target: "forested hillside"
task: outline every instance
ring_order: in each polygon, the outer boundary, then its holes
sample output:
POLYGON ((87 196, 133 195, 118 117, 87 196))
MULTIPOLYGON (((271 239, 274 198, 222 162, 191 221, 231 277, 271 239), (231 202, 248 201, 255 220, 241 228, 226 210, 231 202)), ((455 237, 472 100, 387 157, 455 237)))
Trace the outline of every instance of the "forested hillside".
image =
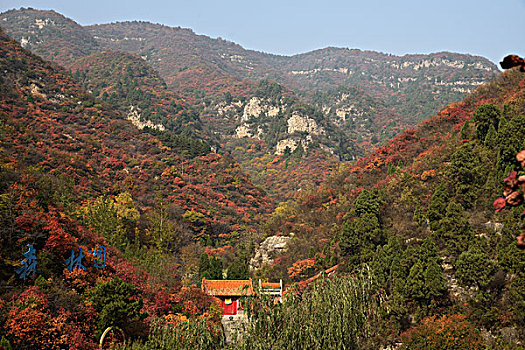
POLYGON ((344 264, 346 272, 355 272, 367 265, 376 275, 378 288, 386 293, 388 311, 379 326, 377 343, 402 340, 409 349, 418 349, 432 338, 437 329, 449 329, 439 337, 457 337, 460 329, 450 330, 448 324, 460 322, 465 329, 477 329, 477 343, 456 348, 480 349, 484 346, 495 349, 523 347, 525 251, 517 249, 516 238, 524 229, 524 209, 519 190, 509 199, 515 206, 496 213, 493 202, 504 193, 504 180, 508 187, 517 176, 508 173, 515 170, 520 174, 524 172, 515 155, 525 147, 525 76, 517 68, 480 87, 463 101, 446 107, 439 113, 414 129, 407 130, 370 156, 341 168, 330 179, 311 191, 302 193, 297 201, 278 206, 267 226, 267 232, 293 236, 289 250, 260 272, 262 276, 278 276, 292 280, 300 280, 337 263, 344 264))
POLYGON ((525 148, 525 74, 518 67, 497 75, 495 66, 483 58, 449 53, 398 57, 374 52, 329 48, 290 57, 262 54, 225 41, 195 34, 190 30, 140 22, 126 22, 83 27, 53 11, 22 9, 0 13, 0 71, 0 236, 0 348, 94 349, 107 326, 119 326, 132 349, 178 348, 183 349, 332 349, 522 349, 525 342, 525 250, 518 249, 516 237, 525 231, 524 188, 525 167, 515 156, 525 148), (260 296, 250 299, 242 342, 226 344, 218 301, 197 288, 202 278, 283 280, 286 287, 282 304, 260 296), (268 240, 284 242, 270 251, 268 240))
POLYGON ((256 234, 258 225, 271 210, 272 203, 249 179, 231 158, 206 151, 196 156, 191 148, 185 151, 137 128, 116 109, 87 92, 66 72, 35 56, 4 34, 0 32, 0 66, 4 74, 0 82, 1 149, 1 267, 2 332, 16 348, 60 348, 67 345, 78 348, 94 348, 96 339, 108 325, 115 324, 136 335, 147 331, 149 324, 159 317, 169 320, 192 317, 196 323, 217 320, 215 312, 204 314, 214 302, 191 285, 198 282, 198 261, 207 248, 223 256, 226 265, 244 254, 242 250, 256 234), (37 268, 22 280, 15 270, 25 266, 20 260, 34 256, 37 268), (95 256, 87 252, 96 250, 105 247, 107 258, 104 269, 94 268, 95 256), (71 255, 77 258, 83 254, 85 270, 69 270, 64 262, 71 255))

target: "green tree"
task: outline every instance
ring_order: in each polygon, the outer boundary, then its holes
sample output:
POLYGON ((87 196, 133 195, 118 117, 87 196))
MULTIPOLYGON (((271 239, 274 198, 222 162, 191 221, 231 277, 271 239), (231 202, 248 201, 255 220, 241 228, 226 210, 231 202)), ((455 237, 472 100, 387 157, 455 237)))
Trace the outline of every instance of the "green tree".
POLYGON ((419 202, 416 202, 416 206, 414 211, 413 220, 415 222, 419 225, 417 226, 423 227, 426 223, 426 218, 425 213, 419 202))
POLYGON ((469 139, 471 134, 470 127, 470 122, 468 121, 466 121, 463 126, 460 132, 460 135, 463 140, 465 140, 469 139))
POLYGON ((200 256, 199 269, 199 275, 201 279, 205 278, 209 280, 223 280, 223 268, 222 261, 220 258, 212 256, 208 256, 208 254, 204 253, 200 256))
POLYGON ((460 203, 450 202, 446 208, 445 217, 439 222, 439 226, 436 232, 436 236, 439 240, 447 249, 449 253, 457 255, 468 249, 470 243, 474 238, 473 230, 467 219, 463 215, 464 210, 460 203))
POLYGON ((231 264, 230 265, 227 270, 227 279, 232 280, 237 280, 248 279, 249 277, 249 271, 248 266, 245 261, 244 261, 240 259, 235 261, 231 264))
POLYGON ((417 261, 411 268, 408 276, 406 280, 406 292, 407 296, 415 300, 422 302, 425 300, 426 293, 425 292, 426 287, 425 284, 425 274, 424 276, 425 269, 423 264, 421 261, 417 261))
POLYGON ((483 143, 484 143, 489 130, 491 125, 497 130, 499 123, 501 113, 499 109, 496 105, 492 104, 485 104, 478 107, 474 113, 474 119, 476 123, 477 127, 476 132, 476 137, 483 143))
POLYGON ((490 281, 492 275, 495 269, 495 264, 490 259, 488 255, 477 246, 473 245, 469 250, 462 253, 460 255, 455 263, 456 271, 456 275, 460 283, 466 286, 471 286, 475 285, 481 288, 485 288, 490 281))
POLYGON ((385 235, 379 218, 381 200, 377 189, 370 191, 364 189, 356 199, 350 213, 354 217, 346 221, 342 228, 340 239, 340 247, 351 265, 356 264, 370 260, 377 246, 384 243, 385 235))
POLYGON ((98 198, 92 203, 84 207, 80 211, 81 217, 81 221, 103 237, 112 245, 122 250, 129 244, 126 229, 126 223, 121 215, 119 215, 119 210, 114 200, 105 196, 103 196, 98 198))
POLYGON ((440 184, 436 189, 433 194, 430 201, 429 207, 427 211, 427 217, 429 221, 429 225, 431 230, 435 231, 438 229, 440 220, 443 218, 449 197, 447 192, 446 192, 444 184, 440 184))
POLYGON ((138 298, 137 291, 133 284, 122 281, 120 278, 117 277, 109 282, 97 285, 90 295, 90 299, 94 304, 94 309, 98 312, 97 327, 100 332, 110 326, 117 326, 121 328, 125 331, 131 328, 135 322, 143 319, 148 315, 141 312, 143 304, 142 299, 138 298))
POLYGON ((425 294, 425 298, 433 304, 437 301, 446 297, 448 290, 446 285, 445 280, 442 274, 442 269, 438 262, 434 260, 427 262, 426 267, 424 272, 425 288, 426 286, 425 294))
POLYGON ((370 191, 364 189, 359 195, 354 202, 351 212, 354 216, 359 217, 366 213, 374 214, 374 216, 379 217, 381 201, 379 197, 379 193, 377 189, 374 189, 370 191))
POLYGON ((503 126, 498 132, 497 142, 499 147, 498 160, 498 170, 503 174, 503 172, 507 166, 517 166, 515 155, 523 149, 523 144, 525 137, 525 115, 520 115, 514 117, 503 126))
POLYGON ((384 232, 381 227, 378 217, 370 213, 364 213, 361 217, 348 221, 343 225, 340 243, 340 246, 345 255, 354 263, 366 262, 371 259, 371 255, 377 246, 384 242, 384 232))
POLYGON ((417 259, 415 264, 411 267, 406 282, 406 296, 419 302, 420 307, 424 307, 424 310, 431 309, 438 303, 446 297, 447 293, 447 288, 442 273, 442 269, 439 263, 439 258, 436 244, 431 237, 427 237, 423 242, 420 248, 414 255, 414 259, 417 259))
POLYGON ((490 149, 496 149, 497 145, 497 131, 494 125, 490 125, 488 132, 485 139, 485 146, 486 146, 490 149))
POLYGON ((511 302, 511 306, 510 307, 514 317, 514 321, 518 324, 525 325, 525 273, 521 272, 514 278, 510 284, 509 289, 509 298, 511 302))
POLYGON ((473 151, 473 145, 472 143, 461 146, 451 157, 450 161, 449 176, 455 180, 454 182, 456 194, 462 201, 466 208, 470 208, 475 200, 477 191, 480 185, 480 181, 482 178, 480 175, 480 168, 481 162, 479 158, 473 151))

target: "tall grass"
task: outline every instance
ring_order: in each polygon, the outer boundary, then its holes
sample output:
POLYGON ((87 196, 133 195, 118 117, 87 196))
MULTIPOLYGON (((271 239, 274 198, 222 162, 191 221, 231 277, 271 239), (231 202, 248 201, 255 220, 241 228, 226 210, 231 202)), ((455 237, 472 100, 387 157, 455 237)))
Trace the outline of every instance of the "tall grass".
POLYGON ((211 323, 204 319, 192 319, 188 321, 176 324, 167 324, 165 325, 160 322, 154 324, 151 329, 149 337, 146 341, 142 341, 138 340, 127 346, 125 350, 158 350, 162 349, 179 350, 212 350, 224 348, 224 338, 222 326, 211 323))
POLYGON ((370 331, 371 322, 378 317, 381 309, 381 298, 374 294, 373 282, 372 277, 368 271, 364 271, 355 276, 346 276, 319 280, 303 294, 290 293, 281 304, 274 305, 273 300, 265 298, 255 298, 250 300, 250 304, 247 308, 249 320, 246 331, 242 334, 239 342, 229 345, 233 349, 267 350, 280 349, 306 349, 310 350, 319 349, 361 349, 370 331))

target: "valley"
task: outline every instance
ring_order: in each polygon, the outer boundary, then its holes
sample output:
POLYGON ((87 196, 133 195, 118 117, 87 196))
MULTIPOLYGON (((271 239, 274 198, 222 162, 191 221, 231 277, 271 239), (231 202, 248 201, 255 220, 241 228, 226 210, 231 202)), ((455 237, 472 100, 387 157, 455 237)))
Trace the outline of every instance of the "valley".
POLYGON ((211 349, 280 348, 421 349, 424 344, 443 349, 521 349, 524 343, 525 251, 516 245, 516 237, 525 229, 523 193, 519 180, 525 170, 515 156, 525 148, 525 74, 516 67, 503 72, 484 57, 449 52, 399 56, 370 51, 330 47, 287 57, 249 50, 233 42, 196 34, 190 29, 136 21, 83 26, 54 11, 21 8, 0 13, 0 276, 0 348, 95 349, 103 332, 113 325, 126 335, 130 349, 211 349), (227 343, 221 323, 228 297, 221 302, 200 288, 204 280, 245 281, 282 283, 282 304, 263 296, 245 300, 246 320, 242 341, 229 334, 227 343), (68 269, 64 260, 84 254, 84 268, 68 269), (512 186, 514 193, 505 208, 492 206, 497 197, 508 197, 512 186), (34 260, 38 266, 25 278, 18 271, 34 260), (104 246, 104 268, 100 264, 99 248, 104 246))

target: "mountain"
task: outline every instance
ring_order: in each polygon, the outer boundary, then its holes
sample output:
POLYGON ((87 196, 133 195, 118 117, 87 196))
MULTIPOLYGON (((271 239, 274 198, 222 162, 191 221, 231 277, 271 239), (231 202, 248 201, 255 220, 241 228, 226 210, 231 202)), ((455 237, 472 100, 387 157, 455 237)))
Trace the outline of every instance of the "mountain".
POLYGON ((216 93, 218 86, 210 86, 210 81, 220 80, 227 76, 241 80, 257 80, 270 79, 302 92, 307 96, 312 92, 331 90, 335 87, 344 86, 360 87, 373 97, 380 98, 399 114, 405 114, 419 120, 432 114, 442 105, 460 99, 464 93, 473 90, 484 81, 493 77, 497 70, 493 63, 484 58, 445 52, 426 55, 408 55, 400 57, 381 53, 354 49, 328 48, 288 57, 267 54, 245 49, 233 43, 196 34, 187 29, 173 28, 142 22, 126 22, 89 26, 89 30, 100 45, 109 49, 130 52, 144 57, 166 80, 169 86, 179 91, 203 90, 209 93, 216 93), (195 80, 188 80, 188 76, 196 76, 195 80))
POLYGON ((204 127, 198 112, 193 108, 180 96, 167 89, 165 83, 152 68, 140 58, 129 54, 119 52, 103 51, 77 60, 71 67, 74 79, 79 82, 96 97, 110 104, 116 108, 139 128, 149 130, 162 138, 164 142, 169 142, 168 138, 176 136, 178 143, 188 145, 185 151, 189 151, 189 148, 206 148, 206 142, 210 143, 210 133, 204 127))
POLYGON ((21 46, 33 52, 66 67, 77 59, 101 50, 101 48, 91 34, 76 22, 54 11, 35 10, 28 8, 29 9, 11 10, 4 13, 1 18, 2 28, 10 28, 8 34, 19 42, 21 46))
POLYGON ((84 209, 125 198, 139 216, 127 223, 121 237, 112 231, 97 232, 121 248, 135 242, 146 249, 163 241, 159 247, 162 251, 177 252, 189 244, 200 243, 221 247, 239 240, 250 240, 257 231, 258 216, 264 217, 272 209, 272 201, 259 189, 254 186, 246 175, 231 158, 206 151, 204 155, 194 155, 191 147, 186 153, 172 143, 171 132, 166 130, 161 134, 139 129, 118 110, 87 93, 68 73, 31 54, 2 33, 1 40, 2 57, 0 62, 3 70, 1 97, 3 178, 2 191, 10 194, 20 182, 40 193, 36 205, 45 211, 50 206, 63 208, 70 216, 74 212, 80 217, 84 209), (163 214, 164 225, 154 232, 154 216, 163 214), (170 235, 171 240, 158 236, 163 232, 170 235), (26 179, 35 179, 33 184, 26 179))
MULTIPOLYGON (((275 199, 283 200, 306 186, 308 181, 323 178, 337 165, 333 155, 342 160, 351 160, 367 154, 401 131, 436 112, 441 106, 460 99, 496 73, 496 67, 484 58, 445 52, 426 55, 408 55, 400 57, 376 52, 353 49, 329 48, 287 57, 247 50, 234 43, 197 34, 188 29, 171 27, 145 22, 121 22, 83 27, 55 12, 21 8, 0 14, 0 22, 8 34, 45 57, 66 66, 84 86, 134 120, 156 132, 166 127, 177 135, 193 135, 222 153, 233 154, 259 186, 263 186, 275 199), (326 162, 317 168, 322 172, 314 176, 311 171, 313 161, 326 162), (289 167, 288 147, 290 155, 296 150, 293 168, 289 167), (167 107, 166 100, 162 95, 181 102, 167 107), (275 171, 277 155, 284 166, 275 171), (299 184, 292 179, 305 179, 299 184)), ((189 141, 182 139, 172 143, 188 145, 189 141)))
MULTIPOLYGON (((328 48, 291 56, 279 56, 245 49, 234 43, 197 34, 188 29, 167 27, 162 25, 135 21, 81 27, 75 26, 76 31, 72 30, 60 35, 64 37, 71 33, 72 47, 82 47, 90 53, 98 47, 110 50, 127 52, 142 57, 157 71, 171 89, 192 98, 198 98, 204 95, 220 95, 227 91, 234 95, 243 96, 246 89, 258 81, 267 79, 275 81, 301 93, 307 103, 311 103, 312 96, 318 91, 329 92, 340 87, 361 88, 367 95, 380 100, 388 108, 414 122, 435 113, 441 106, 460 99, 466 92, 471 91, 498 72, 494 64, 481 57, 444 52, 427 55, 412 55, 398 56, 356 49, 328 48), (77 37, 91 37, 92 42, 76 41, 77 37)), ((61 49, 60 45, 52 49, 46 44, 55 40, 55 26, 66 27, 72 26, 71 21, 54 12, 28 9, 6 11, 0 17, 2 25, 8 34, 34 48, 41 47, 38 52, 48 59, 53 59, 61 49), (37 23, 46 23, 46 19, 50 25, 44 26, 37 23)), ((351 99, 353 104, 359 103, 359 99, 351 99)), ((63 60, 58 62, 67 65, 71 63, 63 60)))
MULTIPOLYGON (((322 277, 301 298, 290 292, 291 304, 306 300, 302 305, 311 310, 316 296, 327 295, 322 303, 349 292, 345 283, 365 274, 372 307, 354 305, 374 320, 366 324, 371 335, 362 340, 372 349, 400 343, 407 349, 446 346, 458 349, 517 349, 523 346, 525 252, 516 248, 515 237, 524 230, 522 193, 516 191, 515 206, 496 213, 492 204, 524 171, 514 156, 525 147, 525 75, 514 68, 479 86, 460 102, 448 104, 432 117, 406 130, 418 118, 401 119, 388 100, 374 77, 355 85, 329 87, 326 77, 337 81, 339 72, 320 71, 296 74, 306 84, 319 84, 319 90, 295 90, 272 79, 236 77, 235 73, 256 76, 260 66, 308 69, 300 63, 286 66, 287 58, 245 51, 261 60, 250 71, 239 58, 232 65, 206 62, 212 56, 187 56, 188 62, 199 59, 202 65, 189 72, 199 84, 210 87, 209 94, 193 89, 169 89, 182 82, 169 81, 152 59, 133 52, 105 51, 110 41, 137 51, 157 34, 182 32, 190 39, 200 43, 199 49, 220 47, 220 41, 198 36, 187 30, 134 22, 79 28, 53 12, 25 10, 2 13, 0 23, 10 24, 12 16, 23 27, 30 12, 35 34, 40 33, 39 25, 58 26, 65 22, 80 33, 90 32, 100 50, 83 53, 75 48, 68 52, 67 71, 40 58, 0 31, 0 148, 0 311, 1 347, 10 341, 14 348, 96 348, 98 335, 109 325, 118 325, 132 338, 154 343, 168 336, 182 340, 206 339, 211 349, 223 347, 215 302, 191 285, 212 272, 219 278, 235 269, 248 278, 247 264, 258 242, 269 236, 279 236, 288 245, 251 276, 267 279, 283 278, 286 283, 299 282, 335 266, 347 278, 333 284, 322 277), (16 271, 30 254, 29 245, 36 249, 37 279, 20 280, 16 271), (107 267, 100 271, 94 266, 94 249, 103 245, 107 248, 107 267), (83 249, 86 270, 64 268, 83 249), (406 129, 362 158, 346 162, 376 144, 399 130, 406 129), (261 188, 254 185, 251 178, 275 190, 274 197, 284 201, 277 206, 261 188), (143 36, 120 37, 126 27, 145 29, 143 36), (211 152, 211 146, 219 147, 221 154, 211 152), (160 322, 169 328, 153 327, 160 322), (100 30, 106 37, 92 35, 100 30)), ((433 80, 452 90, 477 80, 452 80, 457 70, 485 72, 482 60, 444 53, 397 69, 433 75, 441 65, 448 80, 433 80)), ((334 48, 298 56, 308 60, 337 54, 351 62, 349 54, 334 48)), ((334 320, 328 312, 316 312, 315 319, 320 331, 334 320)), ((231 51, 244 52, 241 47, 226 42, 231 51)), ((350 306, 360 298, 357 292, 350 306)), ((49 40, 58 34, 49 31, 49 40)))
POLYGON ((133 337, 146 333, 151 324, 160 320, 186 320, 195 325, 214 342, 220 343, 222 335, 214 300, 195 287, 185 286, 198 281, 198 262, 207 245, 218 254, 229 254, 225 261, 234 259, 242 253, 233 249, 234 242, 249 240, 256 235, 258 223, 272 208, 272 201, 255 187, 232 159, 208 151, 203 156, 192 156, 164 143, 150 132, 136 128, 118 109, 93 97, 65 71, 31 53, 0 31, 0 68, 3 74, 0 80, 0 276, 0 319, 2 332, 1 347, 12 345, 14 349, 31 348, 55 348, 96 349, 99 337, 108 326, 117 326, 133 337), (25 279, 16 272, 26 268, 29 272, 25 279), (79 269, 67 269, 68 261, 79 269))

